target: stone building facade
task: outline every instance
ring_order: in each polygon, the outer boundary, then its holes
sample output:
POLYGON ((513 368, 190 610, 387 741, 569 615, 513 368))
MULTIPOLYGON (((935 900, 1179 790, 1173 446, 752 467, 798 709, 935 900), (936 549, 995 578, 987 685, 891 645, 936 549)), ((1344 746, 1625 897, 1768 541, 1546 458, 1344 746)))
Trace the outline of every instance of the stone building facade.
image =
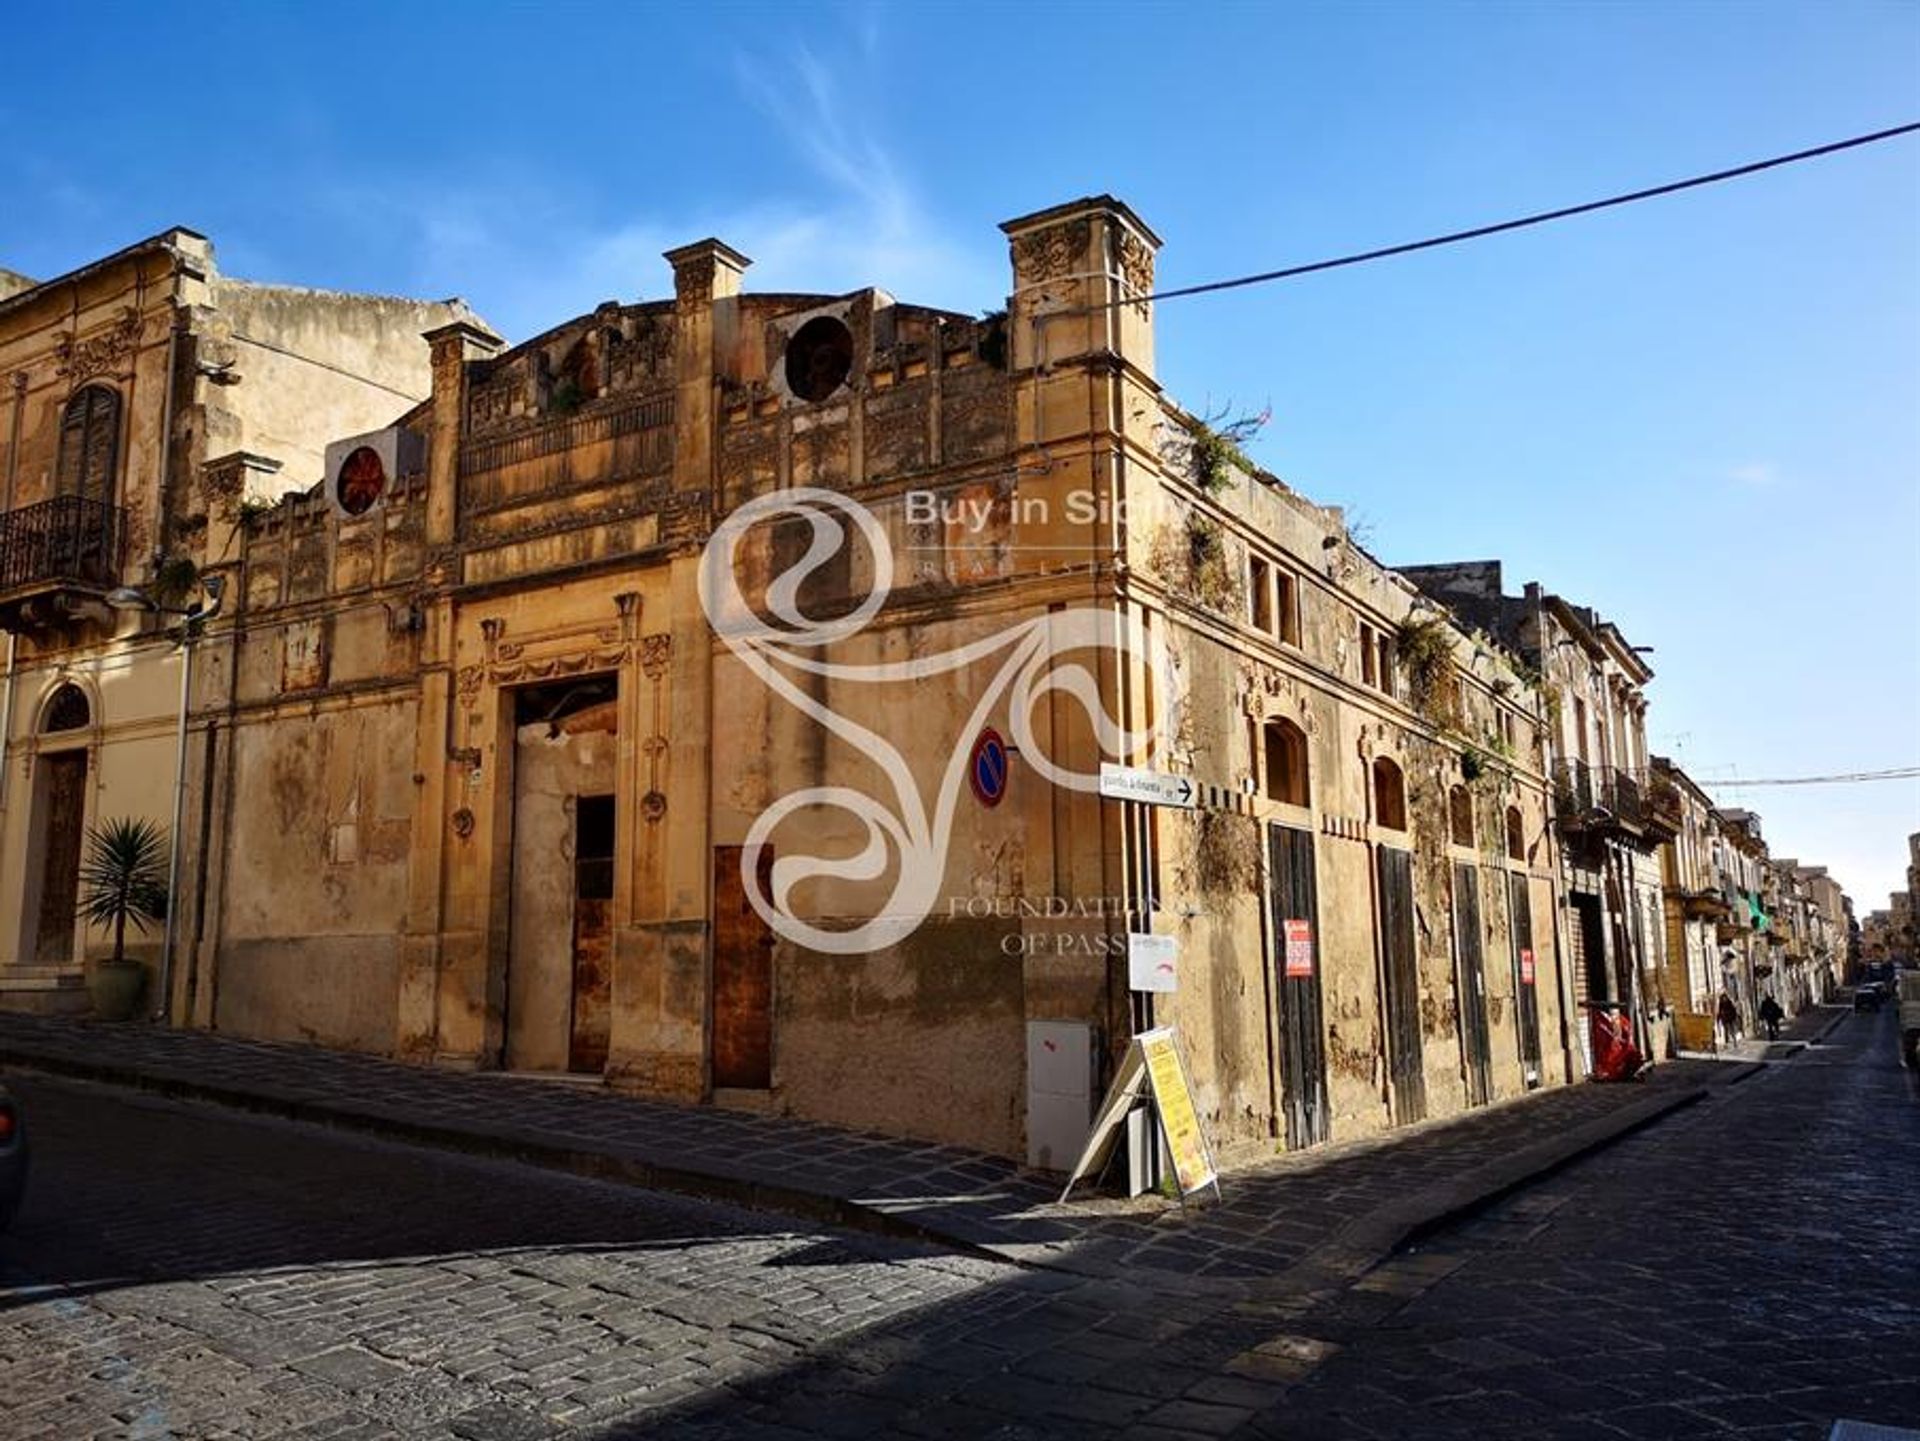
MULTIPOLYGON (((51 281, 0 274, 0 629, 6 631, 6 670, 0 681, 0 1004, 56 1010, 84 1006, 80 970, 91 938, 73 913, 86 828, 112 818, 145 818, 170 831, 176 787, 176 732, 182 661, 162 622, 109 609, 104 598, 118 586, 138 586, 179 607, 199 596, 197 577, 237 566, 239 513, 277 495, 289 476, 316 467, 328 436, 376 424, 427 390, 427 351, 419 330, 465 312, 461 305, 329 293, 240 281, 219 273, 211 243, 192 231, 174 228, 51 281)), ((134 934, 134 951, 152 956, 159 938, 134 934)))
POLYGON ((1716 1043, 1716 1018, 1721 995, 1732 997, 1744 1017, 1752 1014, 1746 989, 1728 962, 1721 933, 1730 927, 1737 909, 1744 909, 1728 836, 1710 797, 1673 760, 1653 757, 1653 783, 1674 796, 1680 821, 1672 838, 1661 849, 1665 935, 1662 993, 1671 1009, 1674 1045, 1679 1049, 1708 1050, 1716 1043))
POLYGON ((1671 1050, 1671 1005, 1664 993, 1666 931, 1659 847, 1673 837, 1680 822, 1678 796, 1654 783, 1645 730, 1645 688, 1653 673, 1636 647, 1606 618, 1529 582, 1520 595, 1506 595, 1499 561, 1402 566, 1402 573, 1462 619, 1512 648, 1539 679, 1547 706, 1546 747, 1553 778, 1553 815, 1563 843, 1560 856, 1567 914, 1568 964, 1577 1007, 1628 1023, 1643 1055, 1655 1059, 1671 1050))
MULTIPOLYGON (((1124 204, 1098 196, 1009 222, 1008 308, 981 319, 914 306, 872 288, 840 295, 750 293, 745 258, 715 239, 671 251, 672 297, 603 306, 511 348, 465 317, 427 326, 431 395, 337 428, 317 462, 249 449, 232 466, 301 483, 268 511, 181 502, 232 601, 208 630, 189 743, 189 872, 171 1005, 176 1021, 458 1065, 591 1074, 640 1091, 962 1142, 1064 1168, 1120 1048, 1144 1024, 1176 1026, 1208 1133, 1229 1157, 1359 1135, 1570 1079, 1578 1067, 1541 696, 1506 646, 1472 634, 1355 543, 1340 517, 1247 463, 1225 433, 1176 405, 1155 374, 1151 290, 1158 239, 1124 204), (1103 767, 1152 768, 1181 792, 1173 806, 1103 794, 1103 767)), ((1632 655, 1589 627, 1600 657, 1632 655)))

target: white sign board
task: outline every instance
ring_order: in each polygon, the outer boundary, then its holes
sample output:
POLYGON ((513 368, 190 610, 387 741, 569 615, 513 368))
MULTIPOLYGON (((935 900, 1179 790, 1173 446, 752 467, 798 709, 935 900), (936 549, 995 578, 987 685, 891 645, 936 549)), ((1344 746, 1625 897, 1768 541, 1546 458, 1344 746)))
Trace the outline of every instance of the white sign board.
POLYGON ((1176 988, 1178 947, 1174 937, 1149 934, 1129 934, 1128 939, 1129 989, 1139 992, 1173 993, 1176 988))
POLYGON ((1098 785, 1100 795, 1107 798, 1135 801, 1153 805, 1192 808, 1196 805, 1197 787, 1191 778, 1102 762, 1100 769, 1098 785))

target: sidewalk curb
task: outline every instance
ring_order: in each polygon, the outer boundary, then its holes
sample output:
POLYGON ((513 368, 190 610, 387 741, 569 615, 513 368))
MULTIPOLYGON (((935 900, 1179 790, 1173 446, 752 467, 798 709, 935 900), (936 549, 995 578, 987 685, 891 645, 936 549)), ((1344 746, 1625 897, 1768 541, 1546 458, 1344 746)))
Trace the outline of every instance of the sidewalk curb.
MULTIPOLYGON (((1092 1280, 1113 1279, 1123 1270, 1095 1255, 1080 1255, 1069 1243, 1055 1259, 1036 1259, 1022 1243, 988 1241, 903 1216, 874 1203, 713 1168, 695 1169, 554 1142, 535 1132, 422 1121, 374 1103, 335 1098, 319 1099, 288 1087, 223 1085, 166 1070, 93 1060, 10 1042, 0 1047, 0 1064, 304 1123, 477 1157, 513 1161, 586 1178, 663 1191, 941 1248, 1024 1270, 1092 1280)), ((1711 1085, 1647 1097, 1367 1213, 1285 1269, 1254 1281, 1254 1289, 1270 1297, 1346 1286, 1402 1249, 1710 1095, 1711 1085)), ((1190 1277, 1154 1278, 1169 1293, 1186 1291, 1190 1277)))
POLYGON ((121 1087, 176 1099, 203 1101, 232 1109, 491 1159, 516 1161, 586 1178, 658 1190, 939 1247, 1024 1269, 1059 1270, 845 1197, 712 1170, 695 1170, 553 1143, 531 1134, 517 1136, 445 1122, 428 1123, 396 1116, 377 1106, 338 1101, 317 1101, 290 1090, 233 1087, 130 1066, 88 1061, 11 1045, 0 1049, 0 1065, 121 1087))
POLYGON ((1289 1291, 1342 1287, 1353 1282, 1397 1252, 1491 1206, 1519 1190, 1606 1149, 1614 1143, 1708 1097, 1713 1087, 1697 1086, 1669 1095, 1652 1097, 1471 1170, 1399 1202, 1375 1209, 1350 1224, 1338 1237, 1305 1256, 1283 1279, 1289 1291))

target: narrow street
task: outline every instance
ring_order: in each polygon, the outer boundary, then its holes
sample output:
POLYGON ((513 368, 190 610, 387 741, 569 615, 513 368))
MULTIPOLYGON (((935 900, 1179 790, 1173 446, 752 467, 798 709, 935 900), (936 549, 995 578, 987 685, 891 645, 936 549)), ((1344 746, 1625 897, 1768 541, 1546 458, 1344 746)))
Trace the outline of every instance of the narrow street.
POLYGON ((1894 1055, 1892 1015, 1846 1017, 1824 1044, 1729 1087, 1404 1253, 1338 1294, 1220 1306, 1121 1280, 1060 1276, 711 1204, 24 1073, 13 1074, 37 1148, 29 1204, 0 1248, 0 1436, 433 1437, 864 1435, 1410 1437, 1825 1437, 1836 1417, 1919 1424, 1920 1231, 1903 1220, 1920 1174, 1920 1105, 1894 1055))
POLYGON ((1920 1101, 1897 1057, 1893 1013, 1851 1015, 1820 1045, 1606 1150, 1373 1273, 1345 1298, 1347 1321, 1329 1319, 1317 1334, 1345 1345, 1259 1429, 1266 1436, 1312 1438, 1552 1436, 1558 1438, 1826 1437, 1836 1417, 1920 1428, 1920 1230, 1913 1207, 1920 1190, 1920 1101))

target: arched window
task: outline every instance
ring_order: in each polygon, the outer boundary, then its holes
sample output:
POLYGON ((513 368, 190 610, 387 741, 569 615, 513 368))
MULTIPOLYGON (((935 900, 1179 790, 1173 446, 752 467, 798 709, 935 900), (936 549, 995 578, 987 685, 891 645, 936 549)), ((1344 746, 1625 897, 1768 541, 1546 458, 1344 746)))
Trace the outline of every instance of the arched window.
POLYGON ((1400 767, 1391 760, 1381 756, 1373 762, 1374 817, 1376 824, 1389 829, 1406 830, 1406 810, 1404 780, 1400 767))
POLYGON ((103 385, 90 385, 73 394, 62 414, 56 477, 56 494, 107 502, 114 500, 121 400, 117 392, 103 385))
POLYGON ((1309 774, 1306 736, 1299 727, 1284 719, 1274 719, 1266 722, 1263 728, 1265 776, 1265 793, 1268 799, 1302 807, 1309 805, 1309 774))
POLYGON ((85 729, 91 722, 90 705, 84 692, 77 686, 65 684, 55 691, 43 711, 41 729, 43 735, 85 729))
POLYGON ((1524 862, 1526 858, 1523 817, 1518 807, 1511 806, 1506 809, 1505 820, 1506 848, 1508 857, 1515 861, 1524 862))
POLYGON ((1474 820, 1471 796, 1465 785, 1456 785, 1450 788, 1448 795, 1449 840, 1456 846, 1469 847, 1474 846, 1474 820))

